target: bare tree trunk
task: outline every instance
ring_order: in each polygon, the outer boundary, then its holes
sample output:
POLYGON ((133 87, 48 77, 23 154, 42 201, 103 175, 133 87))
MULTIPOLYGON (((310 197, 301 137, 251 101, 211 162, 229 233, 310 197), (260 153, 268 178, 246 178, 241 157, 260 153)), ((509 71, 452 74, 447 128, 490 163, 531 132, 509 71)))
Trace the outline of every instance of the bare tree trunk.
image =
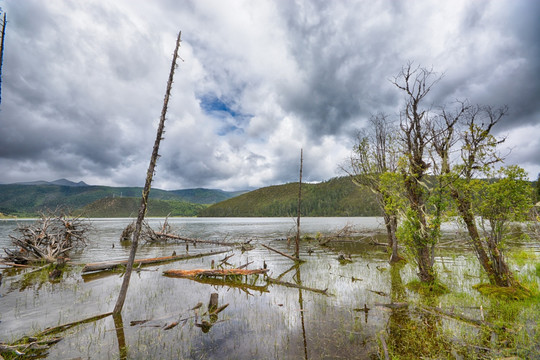
POLYGON ((295 245, 295 255, 296 259, 299 259, 299 249, 300 233, 300 229, 301 207, 301 195, 302 181, 303 159, 303 149, 301 149, 300 167, 299 184, 298 208, 297 211, 297 231, 295 245))
POLYGON ((0 44, 0 105, 1 103, 1 95, 2 75, 2 68, 3 62, 4 46, 5 36, 6 22, 7 24, 6 17, 6 13, 4 12, 1 35, 0 44))
POLYGON ((146 178, 145 186, 142 195, 141 203, 138 214, 129 257, 122 285, 113 313, 117 314, 121 312, 126 297, 134 261, 142 226, 147 207, 147 202, 155 168, 158 157, 159 146, 162 139, 167 109, 175 71, 177 65, 176 63, 181 40, 181 32, 179 32, 173 57, 162 110, 156 138, 146 178))
POLYGON ((396 235, 397 226, 398 226, 397 216, 392 214, 388 214, 387 212, 384 212, 384 218, 387 231, 388 245, 391 251, 391 255, 389 263, 392 264, 401 260, 401 258, 398 253, 398 243, 396 235))

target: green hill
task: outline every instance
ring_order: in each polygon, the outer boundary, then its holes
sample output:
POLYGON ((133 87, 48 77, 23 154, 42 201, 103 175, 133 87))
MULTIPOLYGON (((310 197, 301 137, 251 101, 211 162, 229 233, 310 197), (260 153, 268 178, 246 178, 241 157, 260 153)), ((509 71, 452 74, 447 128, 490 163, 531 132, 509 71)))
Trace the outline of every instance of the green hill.
POLYGON ((189 202, 201 204, 212 204, 220 202, 242 194, 247 192, 243 191, 230 192, 217 189, 211 189, 197 188, 195 189, 174 190, 170 191, 170 192, 179 196, 184 200, 189 202))
MULTIPOLYGON (((368 190, 354 185, 348 177, 341 177, 317 184, 302 184, 302 203, 301 210, 302 216, 380 216, 380 211, 374 195, 368 190)), ((252 191, 210 206, 200 212, 199 216, 206 217, 288 217, 297 215, 298 189, 298 182, 281 185, 271 186, 252 191)))
MULTIPOLYGON (((125 197, 121 198, 118 197, 114 198, 102 198, 76 211, 86 217, 137 217, 141 199, 133 197, 129 198, 125 197)), ((167 200, 149 199, 148 206, 147 216, 153 217, 178 216, 195 216, 208 205, 196 204, 175 200, 167 200)))
MULTIPOLYGON (((0 212, 7 215, 30 216, 46 210, 53 210, 60 206, 74 211, 103 198, 141 197, 142 187, 115 187, 78 185, 60 185, 42 182, 25 184, 12 184, 0 185, 0 212)), ((207 204, 234 196, 238 193, 219 190, 203 189, 167 191, 153 188, 150 193, 150 199, 186 201, 201 204, 207 204)))

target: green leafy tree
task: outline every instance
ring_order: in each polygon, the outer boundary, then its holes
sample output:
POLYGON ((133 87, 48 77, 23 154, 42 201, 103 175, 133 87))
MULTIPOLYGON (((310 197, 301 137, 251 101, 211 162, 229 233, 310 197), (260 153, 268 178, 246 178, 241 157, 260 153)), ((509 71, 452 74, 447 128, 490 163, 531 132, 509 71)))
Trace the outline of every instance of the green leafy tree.
POLYGON ((480 192, 478 208, 478 213, 481 218, 481 226, 484 236, 485 245, 489 250, 491 265, 504 286, 513 286, 517 285, 516 281, 505 260, 504 253, 505 240, 509 233, 509 226, 511 222, 522 221, 527 220, 532 206, 532 200, 533 190, 528 181, 526 172, 521 168, 515 165, 499 169, 497 173, 497 179, 492 182, 484 182, 480 192))
POLYGON ((354 184, 370 189, 375 195, 379 206, 382 211, 388 238, 388 244, 391 250, 390 263, 398 262, 401 258, 398 253, 398 243, 396 232, 398 226, 399 198, 401 179, 397 174, 398 154, 397 138, 394 134, 398 131, 389 121, 387 115, 381 113, 370 117, 369 126, 358 133, 356 142, 348 166, 342 167, 350 176, 354 184))
POLYGON ((522 219, 523 211, 528 212, 527 204, 531 204, 531 191, 523 187, 524 172, 515 166, 502 170, 498 175, 503 177, 492 184, 480 179, 493 173, 493 166, 502 160, 497 147, 505 140, 496 138, 492 134, 493 127, 507 114, 507 106, 495 109, 488 106, 470 105, 464 101, 452 111, 442 111, 440 117, 455 129, 449 143, 455 142, 460 152, 459 161, 452 164, 448 152, 440 151, 440 144, 436 144, 437 152, 442 159, 441 177, 448 185, 450 195, 454 201, 457 210, 468 232, 470 242, 482 267, 493 285, 508 287, 518 285, 514 277, 506 263, 503 252, 502 244, 508 221, 522 219), (501 196, 514 205, 498 207, 496 203, 501 200, 501 196), (500 186, 508 186, 507 192, 500 186))

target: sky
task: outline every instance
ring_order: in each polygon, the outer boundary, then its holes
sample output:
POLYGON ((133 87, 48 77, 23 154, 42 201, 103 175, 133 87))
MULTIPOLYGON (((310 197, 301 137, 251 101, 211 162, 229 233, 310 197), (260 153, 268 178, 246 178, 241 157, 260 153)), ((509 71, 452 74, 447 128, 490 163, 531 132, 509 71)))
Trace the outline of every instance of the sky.
POLYGON ((298 181, 301 149, 303 149, 303 181, 317 182, 343 175, 339 167, 351 153, 357 131, 367 125, 370 116, 381 111, 397 118, 405 96, 390 82, 408 62, 432 69, 443 77, 432 90, 430 102, 435 107, 467 98, 473 104, 510 107, 508 114, 494 130, 497 136, 508 138, 503 145, 507 165, 520 164, 535 180, 540 169, 540 0, 361 0, 357 1, 213 0, 176 1, 172 0, 82 0, 0 0, 0 6, 7 16, 0 113, 0 184, 64 178, 96 185, 121 186, 143 186, 158 123, 177 34, 181 31, 180 59, 175 77, 153 187, 170 190, 201 187, 240 190, 298 181))

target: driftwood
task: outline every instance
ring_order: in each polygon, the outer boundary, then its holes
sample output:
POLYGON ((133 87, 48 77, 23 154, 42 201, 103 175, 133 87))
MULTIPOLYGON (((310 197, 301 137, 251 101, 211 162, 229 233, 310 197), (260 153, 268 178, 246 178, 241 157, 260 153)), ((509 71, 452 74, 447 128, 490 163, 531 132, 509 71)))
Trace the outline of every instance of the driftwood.
POLYGON ((183 270, 170 270, 164 271, 164 275, 175 277, 183 277, 187 278, 198 277, 221 277, 243 275, 262 274, 266 273, 269 269, 255 269, 251 270, 245 269, 237 269, 205 269, 183 270))
POLYGON ((239 243, 223 242, 210 240, 206 240, 190 238, 177 235, 163 232, 155 232, 156 236, 163 238, 169 238, 186 242, 197 243, 211 244, 223 246, 235 246, 240 245, 239 243))
MULTIPOLYGON (((170 262, 179 260, 196 258, 224 253, 226 251, 214 251, 210 252, 192 255, 185 254, 154 258, 140 259, 135 259, 133 264, 142 265, 152 265, 170 262)), ((86 264, 82 271, 83 273, 88 272, 97 271, 112 270, 119 267, 127 265, 127 260, 122 260, 120 261, 110 261, 94 263, 86 264)))
POLYGON ((230 288, 236 288, 244 292, 249 295, 253 295, 248 291, 254 291, 262 293, 265 292, 265 293, 269 292, 268 289, 268 284, 263 285, 259 285, 249 284, 245 282, 227 280, 226 278, 206 277, 189 277, 185 278, 200 283, 215 286, 226 286, 230 288))
POLYGON ((305 286, 283 281, 269 277, 266 278, 269 283, 283 286, 293 288, 302 289, 300 290, 305 290, 317 293, 329 296, 330 294, 326 291, 329 289, 320 290, 322 289, 310 288, 305 286))
POLYGON ((293 261, 298 262, 305 262, 305 260, 299 259, 284 253, 271 247, 264 244, 260 244, 267 249, 277 253, 283 256, 288 258, 293 261))

